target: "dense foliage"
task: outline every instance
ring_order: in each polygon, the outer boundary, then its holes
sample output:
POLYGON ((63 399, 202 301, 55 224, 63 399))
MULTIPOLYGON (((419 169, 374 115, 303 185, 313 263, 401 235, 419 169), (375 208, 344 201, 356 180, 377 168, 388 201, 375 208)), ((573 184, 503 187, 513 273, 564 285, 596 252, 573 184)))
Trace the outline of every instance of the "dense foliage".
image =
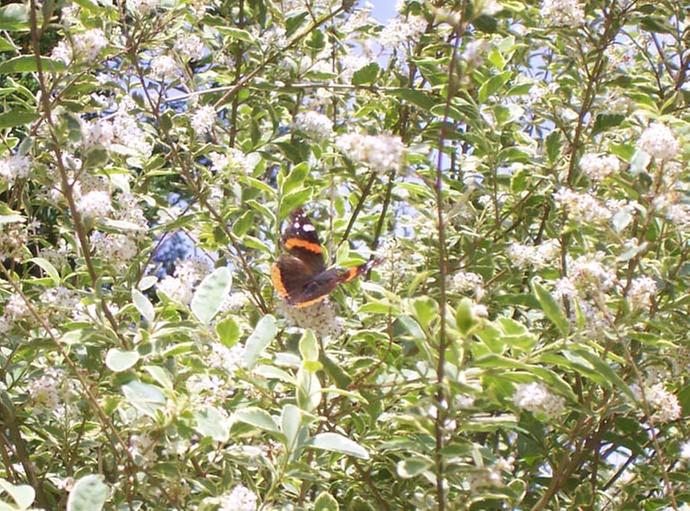
POLYGON ((401 0, 394 17, 383 24, 371 17, 371 6, 348 0, 32 0, 0 7, 0 192, 0 509, 180 509, 217 510, 690 509, 690 337, 688 333, 690 192, 690 7, 685 0, 401 0), (372 272, 334 290, 328 299, 301 309, 277 297, 270 278, 286 217, 302 206, 317 226, 329 262, 345 268, 380 258, 372 272))

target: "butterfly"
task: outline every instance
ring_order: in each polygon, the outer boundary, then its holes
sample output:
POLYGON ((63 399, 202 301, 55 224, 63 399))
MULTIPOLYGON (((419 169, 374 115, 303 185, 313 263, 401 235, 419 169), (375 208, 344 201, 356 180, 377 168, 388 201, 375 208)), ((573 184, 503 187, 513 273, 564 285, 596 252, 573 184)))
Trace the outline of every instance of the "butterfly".
POLYGON ((290 305, 297 307, 304 307, 317 303, 324 299, 339 285, 350 281, 367 272, 380 261, 372 260, 358 266, 346 269, 336 267, 326 268, 323 255, 323 250, 315 227, 304 211, 300 208, 293 211, 289 217, 289 223, 283 233, 282 242, 285 251, 272 266, 271 273, 271 278, 278 295, 290 305))

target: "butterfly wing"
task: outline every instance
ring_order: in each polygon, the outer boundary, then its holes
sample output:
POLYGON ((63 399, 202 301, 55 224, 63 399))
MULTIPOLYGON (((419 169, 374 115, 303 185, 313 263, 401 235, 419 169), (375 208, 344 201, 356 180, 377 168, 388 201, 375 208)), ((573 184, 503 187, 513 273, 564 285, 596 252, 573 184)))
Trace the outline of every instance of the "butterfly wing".
POLYGON ((325 265, 323 255, 323 251, 316 228, 306 214, 302 209, 297 209, 290 214, 289 223, 283 234, 283 245, 289 254, 303 261, 309 269, 310 275, 315 275, 325 270, 325 265))

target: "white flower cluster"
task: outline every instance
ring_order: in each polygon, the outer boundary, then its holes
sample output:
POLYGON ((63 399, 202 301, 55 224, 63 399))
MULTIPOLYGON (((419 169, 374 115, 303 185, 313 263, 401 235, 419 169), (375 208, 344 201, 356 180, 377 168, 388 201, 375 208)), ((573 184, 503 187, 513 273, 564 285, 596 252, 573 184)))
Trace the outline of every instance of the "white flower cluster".
POLYGON ((326 116, 318 112, 312 111, 306 111, 298 114, 295 119, 295 126, 301 131, 310 137, 316 140, 323 140, 329 138, 333 130, 333 122, 326 116))
POLYGON ((451 279, 450 286, 453 291, 457 293, 474 292, 481 293, 484 282, 483 277, 477 273, 460 271, 454 274, 451 279))
POLYGON ((643 150, 655 159, 665 161, 674 158, 678 153, 680 149, 680 145, 671 129, 666 126, 662 123, 653 123, 647 128, 643 132, 638 142, 638 148, 643 150))
POLYGON ((109 149, 114 140, 115 136, 113 123, 102 119, 98 119, 90 121, 82 121, 81 127, 82 141, 83 148, 88 148, 100 145, 107 149, 109 149))
POLYGON ((162 54, 164 55, 159 55, 153 58, 150 63, 150 69, 151 73, 154 78, 162 81, 169 80, 173 80, 181 76, 182 72, 174 58, 168 55, 162 54))
POLYGON ((543 414, 549 417, 554 417, 562 413, 565 407, 565 400, 561 397, 551 393, 547 386, 539 382, 524 384, 517 384, 515 393, 513 396, 513 402, 517 407, 533 413, 543 414))
MULTIPOLYGON (((649 406, 653 409, 652 419, 658 422, 664 423, 681 418, 681 408, 677 398, 674 394, 665 389, 663 383, 657 383, 644 389, 644 397, 649 406)), ((641 401, 643 397, 642 390, 637 384, 632 384, 631 390, 636 398, 641 401)))
POLYGON ((414 43, 425 31, 427 26, 427 22, 423 16, 410 16, 406 17, 398 15, 391 20, 381 31, 378 38, 378 42, 383 48, 396 49, 408 42, 414 43))
POLYGON ((584 10, 579 0, 544 0, 541 7, 541 13, 543 17, 549 25, 564 26, 575 28, 579 26, 584 20, 584 10))
POLYGON ((342 135, 337 138, 336 144, 346 156, 353 160, 367 165, 376 172, 382 174, 392 170, 400 169, 404 158, 405 148, 399 136, 379 135, 376 136, 351 133, 342 135))
POLYGON ((602 263, 604 255, 601 251, 593 254, 588 254, 580 256, 575 259, 568 258, 568 264, 569 278, 576 289, 584 293, 590 292, 595 294, 601 292, 607 291, 615 285, 617 281, 615 273, 611 268, 608 268, 602 263))
POLYGON ((24 248, 28 240, 28 232, 25 224, 20 222, 0 223, 0 259, 13 258, 21 258, 24 252, 24 248))
POLYGON ((561 188, 553 196, 555 202, 562 207, 567 208, 570 214, 569 218, 580 222, 593 223, 602 223, 606 222, 611 218, 612 214, 610 210, 600 203, 598 199, 590 193, 579 193, 571 189, 565 188, 561 188))
POLYGON ((633 309, 648 308, 650 305, 650 300, 658 291, 658 286, 654 280, 646 276, 642 276, 632 280, 627 297, 633 309))
POLYGON ((28 387, 28 393, 35 412, 48 414, 66 412, 66 406, 75 394, 75 388, 72 382, 61 369, 48 368, 42 376, 31 381, 28 387))
POLYGON ((373 60, 364 55, 349 53, 340 58, 341 73, 340 76, 343 82, 350 82, 354 73, 365 66, 372 62, 373 60))
POLYGON ((192 128, 196 134, 201 135, 211 132, 216 119, 216 112, 214 107, 210 105, 203 105, 192 115, 191 124, 192 128))
POLYGON ((218 511, 256 511, 257 507, 257 496, 251 490, 240 484, 233 488, 233 489, 230 493, 222 495, 219 499, 219 506, 218 511))
POLYGON ((233 376, 237 370, 243 366, 243 359, 245 350, 243 345, 239 344, 235 344, 231 349, 222 344, 218 343, 213 343, 211 346, 211 351, 207 358, 210 366, 221 370, 225 372, 230 376, 233 376))
POLYGON ((343 332, 343 324, 341 318, 338 317, 334 306, 327 298, 315 304, 305 307, 293 307, 289 306, 282 301, 278 305, 276 311, 286 319, 288 323, 294 326, 305 329, 311 329, 318 337, 337 337, 343 332))
POLYGON ((108 217, 113 211, 111 200, 110 192, 105 190, 94 190, 82 195, 81 194, 77 200, 77 208, 83 217, 88 218, 108 217))
POLYGON ((18 179, 26 179, 29 175, 31 166, 31 162, 27 156, 15 154, 13 155, 6 156, 0 160, 0 177, 5 180, 10 187, 18 179))
POLYGON ((172 300, 183 305, 188 305, 192 299, 195 287, 211 270, 210 262, 206 259, 199 257, 190 257, 179 263, 176 268, 173 276, 167 275, 157 284, 158 290, 167 296, 172 300))
POLYGON ((248 296, 243 292, 232 292, 226 296, 219 310, 219 315, 230 312, 236 312, 238 311, 250 303, 248 296))
POLYGON ((212 164, 212 169, 216 171, 237 171, 244 174, 251 172, 252 167, 247 156, 242 151, 235 148, 230 148, 227 153, 223 154, 224 153, 213 152, 209 154, 209 158, 212 164))
POLYGON ((25 301, 19 293, 12 293, 4 304, 2 316, 0 316, 0 333, 5 333, 9 332, 15 322, 26 319, 30 316, 30 310, 25 301))
POLYGON ((205 51, 204 44, 200 37, 195 34, 184 34, 175 41, 174 48, 183 58, 194 61, 196 60, 200 60, 204 57, 205 51))
POLYGON ((78 305, 80 301, 78 293, 63 286, 59 286, 54 288, 50 288, 41 293, 40 298, 40 302, 42 306, 47 307, 52 314, 63 315, 72 312, 78 305))
POLYGON ((126 3, 128 8, 133 12, 138 13, 142 15, 146 15, 156 9, 160 4, 160 0, 128 0, 126 3))
POLYGON ((611 155, 601 156, 592 153, 588 153, 583 155, 579 162, 582 172, 586 175, 593 181, 600 181, 613 174, 617 173, 620 169, 620 162, 616 157, 611 155))
POLYGON ((136 257, 139 252, 135 240, 130 236, 119 233, 106 233, 95 231, 90 235, 90 243, 96 254, 107 262, 116 266, 121 267, 125 265, 132 259, 136 257))
POLYGON ((532 267, 536 269, 541 269, 550 265, 559 256, 559 244, 557 239, 551 239, 537 246, 521 244, 522 243, 512 242, 507 249, 507 254, 511 261, 511 263, 519 268, 525 268, 532 267))
POLYGON ((51 57, 62 61, 67 64, 77 60, 82 60, 87 63, 93 63, 97 59, 101 51, 109 44, 103 31, 99 29, 92 29, 87 31, 73 36, 71 47, 67 40, 61 40, 53 49, 51 53, 51 57))

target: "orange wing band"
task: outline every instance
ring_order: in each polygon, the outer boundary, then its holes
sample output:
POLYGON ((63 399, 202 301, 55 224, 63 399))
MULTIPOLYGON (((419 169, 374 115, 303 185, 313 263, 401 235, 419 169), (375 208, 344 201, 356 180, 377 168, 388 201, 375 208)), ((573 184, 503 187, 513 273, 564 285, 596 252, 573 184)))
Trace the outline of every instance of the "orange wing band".
POLYGON ((282 278, 280 269, 278 264, 272 264, 271 275, 272 282, 278 294, 282 298, 286 298, 289 294, 284 285, 282 278))
POLYGON ((290 238, 285 241, 285 248, 289 250, 293 248, 303 248, 311 252, 318 254, 322 254, 322 249, 319 244, 313 243, 297 238, 290 238))
POLYGON ((329 294, 325 294, 321 296, 311 300, 294 304, 294 307, 301 308, 309 306, 317 303, 325 299, 328 295, 329 294))
POLYGON ((357 277, 359 274, 360 267, 353 267, 348 269, 347 273, 343 276, 343 278, 342 282, 349 282, 357 277))

